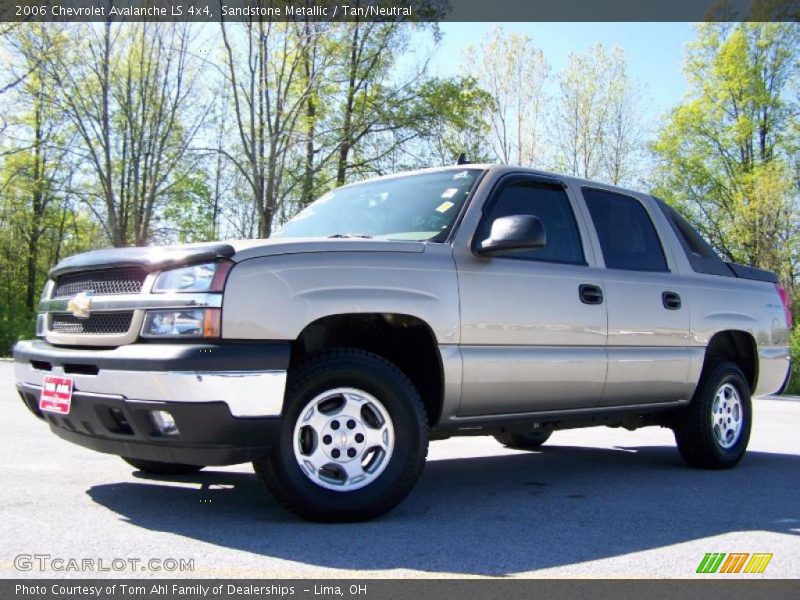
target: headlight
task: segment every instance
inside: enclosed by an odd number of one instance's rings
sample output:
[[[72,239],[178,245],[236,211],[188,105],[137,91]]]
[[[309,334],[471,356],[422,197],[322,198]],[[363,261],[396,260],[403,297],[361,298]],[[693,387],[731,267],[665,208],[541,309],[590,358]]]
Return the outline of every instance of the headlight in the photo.
[[[141,333],[142,337],[185,338],[220,338],[220,320],[221,313],[220,309],[211,308],[209,309],[188,309],[147,311]]]
[[[222,292],[227,275],[234,263],[230,261],[220,261],[212,263],[207,263],[163,271],[157,277],[152,289],[153,292]]]

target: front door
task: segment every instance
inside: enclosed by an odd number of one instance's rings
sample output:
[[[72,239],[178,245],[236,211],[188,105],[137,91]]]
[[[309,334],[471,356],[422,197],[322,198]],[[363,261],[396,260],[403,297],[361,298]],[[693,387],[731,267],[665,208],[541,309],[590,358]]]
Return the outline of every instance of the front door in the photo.
[[[468,243],[457,243],[454,252],[458,275],[461,304],[461,350],[463,359],[462,416],[520,413],[594,407],[602,398],[607,366],[606,350],[607,318],[601,273],[588,263],[585,250],[590,245],[578,225],[572,200],[557,179],[512,173],[500,180],[485,205],[472,242],[487,238],[493,219],[511,215],[535,215],[543,222],[547,241],[544,247],[488,257],[474,255]]]

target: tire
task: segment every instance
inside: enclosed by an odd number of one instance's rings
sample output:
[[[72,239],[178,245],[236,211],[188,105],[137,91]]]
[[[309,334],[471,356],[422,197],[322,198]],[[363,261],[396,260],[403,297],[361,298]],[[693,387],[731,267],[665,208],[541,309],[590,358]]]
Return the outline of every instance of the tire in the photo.
[[[204,466],[175,463],[170,463],[122,457],[121,458],[126,462],[138,470],[148,474],[161,475],[181,475],[192,474],[197,472],[204,468]]]
[[[548,431],[540,432],[518,433],[503,433],[494,435],[495,439],[506,447],[521,450],[533,450],[542,446],[550,437],[552,432]]]
[[[749,385],[741,370],[732,362],[722,362],[711,365],[703,373],[690,404],[676,414],[673,429],[679,452],[687,464],[693,467],[711,469],[722,469],[734,467],[744,456],[749,440],[752,422],[752,406]]]
[[[393,509],[408,495],[423,470],[427,454],[429,435],[426,413],[418,392],[410,381],[397,367],[378,356],[361,350],[335,349],[318,356],[290,373],[282,424],[278,440],[270,455],[265,460],[253,462],[254,470],[284,507],[307,519],[322,522],[352,522],[373,519]]]

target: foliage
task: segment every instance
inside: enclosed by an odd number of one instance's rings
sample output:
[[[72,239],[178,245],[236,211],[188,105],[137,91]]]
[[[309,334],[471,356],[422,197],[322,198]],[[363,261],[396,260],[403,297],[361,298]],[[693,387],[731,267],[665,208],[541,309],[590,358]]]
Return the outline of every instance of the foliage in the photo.
[[[549,135],[556,147],[552,161],[556,170],[587,179],[599,179],[618,185],[632,182],[639,166],[638,159],[641,152],[643,132],[640,107],[642,92],[638,83],[628,74],[627,59],[623,51],[616,47],[609,51],[601,44],[596,44],[583,54],[569,54],[567,67],[559,76],[558,100],[552,116]]]
[[[793,88],[798,82],[798,55],[800,51],[800,28],[794,23],[741,23],[733,25],[717,23],[698,25],[698,39],[690,45],[685,67],[691,88],[688,99],[673,110],[653,147],[658,162],[654,193],[681,209],[722,254],[728,260],[776,271],[795,297],[797,289],[800,227],[798,208],[798,154],[800,143],[797,127],[798,105]]]
[[[427,142],[429,160],[422,161],[431,166],[450,164],[463,152],[472,162],[491,162],[491,152],[486,145],[485,140],[490,130],[490,124],[486,119],[486,111],[495,105],[493,96],[480,87],[476,79],[470,75],[455,78],[427,80],[419,89],[419,97],[411,107],[405,119],[417,129],[421,138]]]
[[[203,119],[205,107],[193,93],[197,75],[197,59],[189,52],[190,26],[186,24],[142,23],[118,25],[109,22],[101,25],[77,24],[60,33],[67,40],[62,50],[45,54],[37,73],[53,82],[58,90],[49,99],[69,120],[80,143],[72,150],[79,162],[82,185],[76,190],[96,215],[114,246],[143,245],[153,241],[152,223],[170,199],[174,185],[189,171],[188,148]],[[46,29],[43,36],[48,43],[52,37]]]
[[[493,102],[484,104],[482,118],[490,124],[489,143],[496,158],[503,163],[542,167],[546,162],[546,142],[543,135],[549,98],[545,90],[551,70],[542,50],[536,47],[529,36],[507,31],[497,25],[491,33],[484,37],[479,48],[469,47],[466,52],[465,71],[477,78],[477,83],[491,95]]]
[[[180,243],[200,242],[215,239],[214,223],[215,223],[213,212],[214,208],[213,196],[205,172],[193,171],[174,183],[170,191],[170,198],[163,211],[156,219],[163,222],[163,226],[157,229],[165,241],[176,241]]]
[[[785,393],[793,395],[800,395],[800,325],[794,327],[790,339],[790,349],[793,368],[790,381]]]

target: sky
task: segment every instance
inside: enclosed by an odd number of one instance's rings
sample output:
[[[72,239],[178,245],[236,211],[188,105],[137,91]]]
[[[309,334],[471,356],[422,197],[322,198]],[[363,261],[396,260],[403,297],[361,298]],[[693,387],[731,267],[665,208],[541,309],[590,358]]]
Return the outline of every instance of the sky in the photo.
[[[685,44],[696,37],[692,25],[687,23],[502,23],[504,29],[528,34],[534,45],[542,50],[555,74],[565,65],[568,53],[581,52],[598,42],[610,48],[616,45],[624,50],[628,59],[630,73],[644,85],[649,117],[655,119],[680,101],[688,88],[681,70]],[[439,48],[434,54],[430,66],[433,74],[443,77],[459,75],[465,48],[471,44],[479,47],[482,37],[493,29],[496,23],[442,23],[440,27],[444,36]]]

